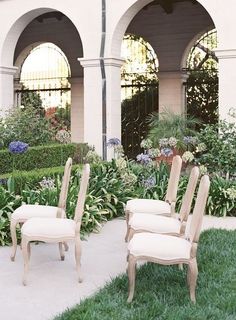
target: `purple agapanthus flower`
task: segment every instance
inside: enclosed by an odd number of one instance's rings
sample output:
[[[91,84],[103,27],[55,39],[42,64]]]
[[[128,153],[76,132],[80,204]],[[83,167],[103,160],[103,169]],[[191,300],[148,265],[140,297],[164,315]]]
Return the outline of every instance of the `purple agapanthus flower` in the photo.
[[[161,150],[161,154],[165,156],[165,157],[169,157],[169,156],[173,155],[173,152],[171,148],[162,148]]]
[[[149,155],[148,154],[144,154],[142,153],[138,155],[137,154],[136,160],[137,158],[137,161],[144,165],[146,165],[150,163],[152,161]]]
[[[155,186],[156,185],[156,181],[155,177],[150,176],[149,178],[145,179],[142,181],[142,185],[146,188],[150,188]]]
[[[183,142],[187,145],[190,144],[195,145],[197,141],[196,137],[190,136],[186,136],[183,138]]]
[[[28,144],[21,141],[14,141],[10,143],[8,147],[9,151],[13,154],[22,154],[26,152],[28,148]]]
[[[114,147],[120,145],[121,143],[120,139],[116,138],[110,138],[107,143],[107,146],[110,147]]]

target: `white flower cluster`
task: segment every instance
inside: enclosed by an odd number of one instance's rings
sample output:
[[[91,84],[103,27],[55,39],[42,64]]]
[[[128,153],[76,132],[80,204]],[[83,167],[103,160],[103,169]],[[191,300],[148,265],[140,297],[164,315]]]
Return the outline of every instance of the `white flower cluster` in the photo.
[[[177,144],[177,139],[174,137],[170,137],[168,142],[170,147],[175,147]]]
[[[192,152],[188,151],[186,151],[182,156],[182,160],[185,162],[192,162],[194,160],[194,156]]]
[[[119,170],[123,170],[126,169],[127,165],[127,164],[124,158],[120,157],[121,158],[116,159],[116,165]]]
[[[54,189],[55,187],[55,180],[49,177],[50,178],[43,177],[43,180],[39,182],[40,185],[42,189]]]
[[[207,147],[205,144],[206,143],[199,143],[196,148],[196,152],[202,152],[206,151]]]
[[[150,150],[149,148],[148,154],[150,158],[154,159],[160,156],[161,154],[160,150],[157,148],[151,148]]]
[[[121,177],[124,184],[125,185],[130,186],[134,185],[137,181],[137,176],[134,174],[129,172],[125,172],[122,176],[123,177]]]
[[[145,149],[149,149],[152,148],[152,141],[151,140],[147,138],[148,139],[144,139],[141,141],[141,145],[140,143],[141,148]]]
[[[61,143],[70,143],[71,139],[71,136],[69,131],[62,129],[63,130],[59,130],[57,133],[55,138],[57,138],[55,139]]]
[[[199,169],[201,175],[207,174],[207,167],[203,165],[201,165],[200,164]]]
[[[226,192],[227,194],[231,200],[235,200],[236,198],[236,187],[231,187],[227,189]]]

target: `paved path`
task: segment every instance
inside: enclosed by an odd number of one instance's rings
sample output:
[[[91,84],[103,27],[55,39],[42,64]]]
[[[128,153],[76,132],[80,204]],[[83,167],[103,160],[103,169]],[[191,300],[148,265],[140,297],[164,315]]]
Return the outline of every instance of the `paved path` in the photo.
[[[23,267],[23,263],[20,250],[18,250],[15,263],[10,261],[10,248],[6,247],[0,248],[0,320],[48,320],[53,318],[57,314],[74,305],[84,298],[91,295],[112,278],[121,273],[125,272],[126,266],[126,245],[124,241],[124,237],[126,226],[125,221],[121,219],[116,219],[105,224],[100,234],[92,234],[88,237],[87,241],[83,241],[82,267],[84,276],[84,282],[79,285],[76,281],[75,263],[73,252],[73,244],[70,245],[70,249],[66,256],[65,261],[60,261],[57,246],[50,244],[46,244],[32,245],[32,252],[28,282],[28,286],[24,287],[21,282]],[[203,227],[204,229],[212,227],[232,229],[236,229],[236,218],[221,218],[205,217]]]

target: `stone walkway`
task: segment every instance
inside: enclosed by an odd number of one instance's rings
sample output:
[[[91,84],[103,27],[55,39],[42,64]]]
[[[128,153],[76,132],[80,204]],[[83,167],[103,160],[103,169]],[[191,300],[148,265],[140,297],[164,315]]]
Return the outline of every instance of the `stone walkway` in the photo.
[[[105,224],[100,234],[91,234],[86,241],[83,241],[82,268],[84,276],[84,282],[79,285],[76,281],[75,263],[73,254],[74,248],[72,243],[69,250],[66,254],[66,261],[60,261],[57,246],[50,244],[46,244],[32,245],[32,253],[28,280],[28,284],[25,288],[21,283],[23,268],[23,263],[20,249],[18,250],[15,263],[10,261],[10,248],[6,247],[0,248],[0,320],[48,320],[66,309],[80,302],[80,300],[91,295],[112,278],[124,272],[126,268],[126,244],[124,240],[126,225],[124,219],[116,219]],[[236,229],[236,218],[222,218],[204,217],[203,229],[214,227],[219,228]]]

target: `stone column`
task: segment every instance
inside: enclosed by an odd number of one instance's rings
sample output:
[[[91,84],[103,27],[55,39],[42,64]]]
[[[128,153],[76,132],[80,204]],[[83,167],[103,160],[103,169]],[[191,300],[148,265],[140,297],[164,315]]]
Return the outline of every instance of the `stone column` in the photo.
[[[88,142],[89,144],[94,146],[99,155],[102,155],[102,100],[102,78],[100,64],[100,59],[89,59],[83,58],[79,60],[84,69],[84,132],[84,137],[83,135],[84,142]],[[121,139],[121,81],[120,68],[124,61],[123,59],[115,58],[104,58],[106,77],[106,135],[107,141],[111,138],[117,138]],[[107,154],[108,160],[112,158],[113,153],[108,147]]]
[[[158,71],[159,87],[159,113],[166,109],[178,114],[184,113],[186,108],[186,98],[184,82],[185,82],[188,76],[187,74],[180,71]]]
[[[102,156],[102,82],[100,66],[100,60],[97,58],[95,59],[79,58],[80,63],[84,69],[84,99],[83,122],[83,142],[87,142],[90,146],[94,146],[97,153]]]
[[[121,67],[125,60],[118,58],[104,58],[105,65],[107,82],[107,141],[111,138],[117,138],[121,140]],[[107,155],[109,161],[114,155],[112,148],[107,148]]]
[[[83,82],[83,78],[77,77],[79,78],[73,78],[69,79],[71,86],[71,138],[72,142],[84,142],[84,93]]]
[[[220,119],[225,119],[229,121],[236,121],[236,119],[231,117],[230,115],[236,108],[235,90],[236,86],[236,49],[216,49],[215,52],[219,60],[219,65],[218,63],[219,69],[219,115]]]
[[[14,75],[17,71],[17,67],[11,66],[12,67],[4,66],[0,66],[0,115],[4,115],[6,111],[14,106]]]

